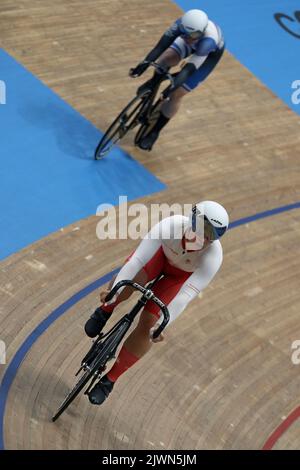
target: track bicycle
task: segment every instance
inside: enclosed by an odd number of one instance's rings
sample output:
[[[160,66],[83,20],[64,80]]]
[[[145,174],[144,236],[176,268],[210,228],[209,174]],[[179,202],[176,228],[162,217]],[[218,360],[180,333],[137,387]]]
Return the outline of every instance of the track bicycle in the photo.
[[[105,334],[101,332],[87,353],[82,360],[80,367],[74,376],[80,376],[78,381],[65,398],[52,418],[54,423],[59,417],[68,407],[83,389],[86,387],[84,394],[88,394],[94,384],[101,376],[106,368],[106,364],[114,358],[118,347],[138,314],[146,304],[148,300],[151,300],[159,306],[163,314],[163,321],[153,333],[153,339],[157,338],[162,332],[169,321],[169,312],[167,307],[160,299],[156,297],[151,289],[157,279],[144,287],[137,283],[129,280],[124,280],[117,283],[107,296],[105,300],[107,302],[111,300],[119,289],[125,286],[129,286],[136,290],[140,291],[142,295],[133,307],[130,312],[125,315]]]
[[[138,92],[136,96],[129,102],[109,127],[104,134],[96,148],[94,156],[96,160],[100,160],[110,151],[112,147],[124,137],[129,131],[133,130],[136,126],[140,125],[134,140],[135,145],[138,145],[140,141],[151,129],[155,123],[159,115],[160,107],[164,99],[162,94],[157,98],[158,91],[163,80],[170,80],[170,86],[174,85],[174,78],[165,68],[154,62],[150,62],[150,66],[154,67],[161,76],[160,82],[155,85],[152,90],[146,89],[142,92]]]

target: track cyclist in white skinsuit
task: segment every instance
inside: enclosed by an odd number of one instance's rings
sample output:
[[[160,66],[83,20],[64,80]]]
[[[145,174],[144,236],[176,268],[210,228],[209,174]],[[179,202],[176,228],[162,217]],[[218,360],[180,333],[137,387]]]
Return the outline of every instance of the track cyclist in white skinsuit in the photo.
[[[174,23],[163,35],[157,44],[145,58],[145,59],[129,72],[132,77],[139,77],[148,67],[150,62],[156,61],[166,69],[176,66],[181,60],[186,59],[185,64],[179,73],[174,75],[174,86],[168,88],[164,95],[165,100],[162,105],[157,122],[147,135],[140,140],[139,147],[145,150],[150,150],[157,139],[161,130],[176,113],[179,108],[181,100],[186,94],[193,90],[210,75],[222,57],[225,47],[224,39],[220,27],[210,20],[204,11],[193,9],[184,14],[181,18],[177,19]],[[137,92],[147,89],[151,89],[161,81],[161,75],[155,71],[154,76],[139,88]]]
[[[226,210],[219,204],[213,201],[205,201],[194,205],[189,217],[178,215],[167,217],[153,227],[140,244],[136,250],[128,259],[116,277],[111,283],[110,288],[120,281],[130,279],[144,285],[162,275],[152,289],[155,295],[167,305],[170,315],[170,323],[178,317],[192,300],[198,296],[200,292],[208,286],[218,271],[222,263],[222,248],[219,238],[223,236],[229,226],[229,219]],[[113,367],[94,387],[89,394],[90,402],[98,405],[103,403],[113,388],[115,381],[150,349],[153,342],[159,342],[165,338],[161,334],[156,340],[152,340],[151,333],[160,321],[160,311],[158,306],[149,300],[140,316],[139,323],[126,340]],[[94,337],[99,334],[116,306],[131,295],[132,290],[126,288],[121,290],[111,302],[105,303],[105,298],[110,289],[101,292],[100,297],[102,304],[92,315],[85,325],[86,334],[90,337]]]

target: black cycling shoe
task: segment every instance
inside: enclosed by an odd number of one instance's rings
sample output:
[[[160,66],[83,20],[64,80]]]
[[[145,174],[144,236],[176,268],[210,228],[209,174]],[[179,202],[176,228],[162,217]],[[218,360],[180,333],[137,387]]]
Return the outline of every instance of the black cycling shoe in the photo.
[[[151,150],[159,135],[159,132],[155,131],[151,131],[151,132],[141,139],[138,143],[139,148],[150,151]]]
[[[93,338],[100,334],[101,331],[110,317],[111,313],[106,312],[100,307],[98,307],[87,322],[86,323],[84,327],[86,333],[89,337]]]
[[[114,382],[110,381],[106,375],[105,376],[101,378],[99,382],[92,388],[88,394],[89,400],[92,404],[97,405],[99,405],[103,403],[111,392],[113,388],[114,384]]]

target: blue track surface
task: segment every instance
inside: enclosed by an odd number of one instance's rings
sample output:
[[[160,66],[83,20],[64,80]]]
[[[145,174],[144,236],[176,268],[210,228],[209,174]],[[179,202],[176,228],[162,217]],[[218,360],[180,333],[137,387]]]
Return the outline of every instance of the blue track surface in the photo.
[[[0,49],[0,79],[6,82],[7,103],[0,106],[0,127],[1,131],[0,164],[0,259],[69,224],[96,213],[97,206],[102,203],[118,204],[118,195],[127,195],[129,201],[164,189],[165,185],[129,155],[117,147],[102,161],[93,161],[93,151],[102,134],[96,128],[4,51]]]
[[[300,115],[300,5],[299,0],[209,0],[176,0],[175,2],[185,11],[194,8],[204,9],[212,19],[220,25],[225,35],[227,49],[243,64],[292,109]],[[283,13],[287,17],[280,17],[278,23],[273,16],[277,13]],[[292,88],[292,84],[299,79],[299,84],[293,84],[297,88]],[[293,14],[298,10],[299,14]]]

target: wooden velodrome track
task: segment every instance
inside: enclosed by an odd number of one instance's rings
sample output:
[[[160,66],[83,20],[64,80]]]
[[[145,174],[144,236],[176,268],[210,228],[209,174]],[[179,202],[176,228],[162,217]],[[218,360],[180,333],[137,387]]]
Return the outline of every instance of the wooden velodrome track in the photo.
[[[291,343],[300,337],[299,317],[300,301],[299,277],[300,233],[300,210],[292,210],[233,228],[223,240],[224,262],[221,271],[199,301],[195,301],[168,331],[166,341],[153,347],[149,354],[121,378],[108,401],[96,410],[82,395],[55,424],[50,422],[51,416],[72,381],[76,365],[89,344],[82,330],[85,319],[97,304],[98,294],[95,290],[68,310],[41,335],[29,350],[11,386],[5,411],[4,432],[5,449],[260,449],[278,425],[300,404],[300,368],[291,363]],[[133,148],[131,136],[123,145],[139,161],[168,185],[167,191],[140,200],[148,202],[189,203],[203,199],[214,199],[223,203],[228,210],[232,221],[300,200],[300,175],[296,160],[300,145],[299,117],[291,111],[227,52],[221,64],[205,85],[185,99],[181,111],[162,134],[161,139],[150,154]],[[20,2],[1,0],[1,46],[99,128],[104,129],[135,91],[138,82],[127,78],[128,68],[136,64],[180,11],[172,2],[158,0],[84,0],[24,0]],[[64,229],[9,257],[1,263],[0,314],[1,338],[6,341],[8,363],[29,334],[55,309],[87,285],[121,265],[125,258],[136,245],[135,241],[99,241],[95,234],[97,217],[90,217]],[[295,422],[275,444],[275,448],[300,448],[299,423]],[[122,305],[115,318],[126,310]],[[6,370],[1,365],[1,378]]]

